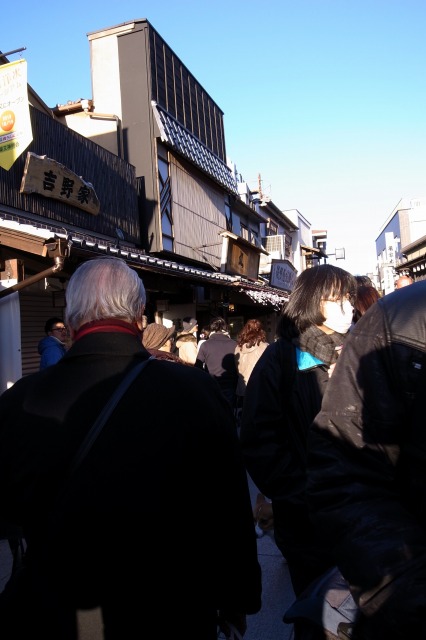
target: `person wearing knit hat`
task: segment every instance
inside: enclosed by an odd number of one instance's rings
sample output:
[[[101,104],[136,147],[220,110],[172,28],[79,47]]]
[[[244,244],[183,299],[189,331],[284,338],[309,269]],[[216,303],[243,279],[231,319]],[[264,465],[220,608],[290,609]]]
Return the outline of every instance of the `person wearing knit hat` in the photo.
[[[183,330],[177,335],[176,346],[180,358],[188,364],[194,365],[197,357],[197,338],[196,334],[198,327],[198,323],[196,319],[188,316],[183,318],[182,325]]]
[[[168,328],[164,325],[153,322],[155,323],[150,323],[143,329],[142,338],[142,343],[147,350],[158,359],[163,359],[172,360],[177,362],[181,362],[180,358],[171,352],[173,341],[173,336],[175,332],[175,326]]]
[[[142,340],[143,345],[148,349],[161,349],[170,351],[170,346],[166,346],[171,339],[175,331],[174,326],[168,329],[165,325],[155,323],[149,323],[143,331]]]
[[[183,330],[183,332],[188,333],[193,332],[194,328],[196,330],[198,326],[198,323],[196,319],[191,317],[185,317],[182,322]]]

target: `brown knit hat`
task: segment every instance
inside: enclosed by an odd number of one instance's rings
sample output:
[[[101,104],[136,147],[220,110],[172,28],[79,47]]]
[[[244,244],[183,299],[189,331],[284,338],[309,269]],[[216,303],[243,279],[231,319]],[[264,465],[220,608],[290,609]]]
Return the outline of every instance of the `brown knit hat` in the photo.
[[[175,332],[175,326],[168,328],[161,324],[153,323],[149,323],[143,331],[142,338],[142,342],[146,349],[159,349],[172,337]]]

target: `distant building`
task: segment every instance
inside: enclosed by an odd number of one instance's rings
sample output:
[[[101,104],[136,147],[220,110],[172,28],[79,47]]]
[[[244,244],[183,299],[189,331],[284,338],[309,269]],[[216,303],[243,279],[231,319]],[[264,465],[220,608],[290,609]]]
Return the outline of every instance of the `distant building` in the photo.
[[[394,282],[399,275],[409,275],[415,280],[425,279],[426,275],[426,261],[425,257],[426,241],[426,197],[419,197],[415,198],[404,198],[399,201],[382,227],[376,241],[377,267],[380,290],[385,294],[394,290]]]

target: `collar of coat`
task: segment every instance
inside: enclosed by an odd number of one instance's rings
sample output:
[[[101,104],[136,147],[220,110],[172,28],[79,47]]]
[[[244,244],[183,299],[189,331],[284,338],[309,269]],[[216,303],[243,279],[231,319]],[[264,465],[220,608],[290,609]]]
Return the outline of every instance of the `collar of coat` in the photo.
[[[140,331],[136,326],[124,321],[116,319],[108,319],[104,320],[99,320],[90,322],[82,325],[74,335],[74,341],[75,341],[91,333],[109,332],[124,333],[130,334],[140,338]]]

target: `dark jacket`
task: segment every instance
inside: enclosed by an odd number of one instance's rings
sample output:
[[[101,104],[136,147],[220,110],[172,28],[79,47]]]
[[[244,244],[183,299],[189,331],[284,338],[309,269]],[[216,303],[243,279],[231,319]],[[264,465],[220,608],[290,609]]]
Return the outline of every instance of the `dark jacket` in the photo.
[[[324,398],[322,408],[311,430],[309,448],[308,499],[316,525],[323,530],[333,545],[338,563],[367,617],[360,620],[359,625],[363,627],[362,639],[426,638],[426,454],[425,406],[426,396],[426,281],[421,281],[383,297],[369,309],[354,327],[344,347]]]
[[[41,564],[45,583],[54,585],[54,594],[48,593],[49,614],[60,597],[77,606],[102,606],[114,639],[139,636],[173,638],[184,629],[184,636],[194,639],[216,638],[215,612],[220,608],[255,614],[260,608],[260,573],[247,479],[230,409],[213,381],[201,371],[173,362],[153,360],[127,392],[67,490],[54,523],[48,516],[59,487],[65,482],[68,465],[82,439],[130,364],[149,355],[136,337],[121,333],[96,333],[81,337],[55,366],[21,379],[0,396],[0,518],[22,524],[26,530],[34,563]],[[47,614],[41,634],[50,640]]]
[[[199,368],[204,368],[218,383],[223,393],[234,407],[235,406],[236,390],[238,379],[238,373],[236,365],[234,353],[237,345],[236,341],[230,338],[229,334],[222,332],[211,332],[209,338],[201,346],[198,352],[195,365]]]
[[[251,477],[262,493],[272,499],[276,542],[288,562],[294,589],[298,593],[333,564],[309,519],[305,498],[307,431],[310,424],[320,408],[322,396],[329,378],[327,366],[314,366],[298,371],[296,360],[296,350],[294,345],[286,339],[280,338],[265,350],[255,366],[249,379],[244,399],[240,437],[247,469]]]

